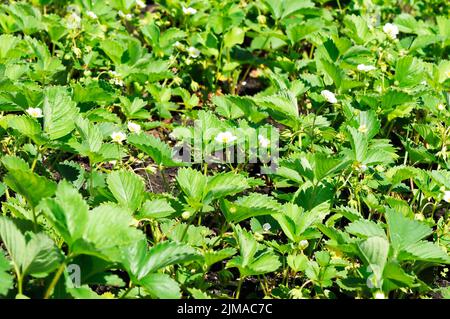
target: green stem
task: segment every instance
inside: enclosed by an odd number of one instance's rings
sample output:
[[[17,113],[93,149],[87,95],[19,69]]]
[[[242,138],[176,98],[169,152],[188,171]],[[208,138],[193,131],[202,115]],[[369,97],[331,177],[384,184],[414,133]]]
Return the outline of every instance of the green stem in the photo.
[[[18,275],[18,294],[22,295],[23,293],[23,276],[19,274]]]
[[[244,279],[245,278],[241,277],[240,276],[239,281],[236,293],[235,299],[239,299],[242,286]]]
[[[66,261],[64,261],[60,266],[57,271],[44,295],[44,299],[48,299],[51,295],[52,294],[54,289],[62,274],[63,273],[66,266]]]

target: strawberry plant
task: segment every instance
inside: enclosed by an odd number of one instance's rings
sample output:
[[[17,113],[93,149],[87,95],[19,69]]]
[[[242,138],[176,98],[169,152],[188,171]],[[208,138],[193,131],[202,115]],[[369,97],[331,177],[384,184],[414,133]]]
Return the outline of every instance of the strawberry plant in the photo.
[[[148,1],[90,0],[4,1],[0,6],[0,298],[113,299],[240,299],[449,298],[450,230],[450,7],[447,1],[425,1],[199,0]]]

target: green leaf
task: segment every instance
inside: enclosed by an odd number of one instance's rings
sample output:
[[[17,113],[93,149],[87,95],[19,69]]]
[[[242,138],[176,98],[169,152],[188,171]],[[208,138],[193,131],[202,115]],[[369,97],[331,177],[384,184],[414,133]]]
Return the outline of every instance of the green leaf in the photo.
[[[389,250],[389,243],[386,238],[380,237],[371,237],[358,244],[359,250],[364,260],[370,267],[370,268],[374,274],[377,281],[381,280],[385,265],[387,261]]]
[[[166,199],[159,199],[149,200],[145,201],[141,208],[136,216],[136,218],[140,220],[147,219],[147,220],[163,218],[168,217],[173,214],[175,210],[169,203]]]
[[[51,239],[45,233],[40,233],[36,234],[31,234],[30,239],[27,244],[25,261],[22,265],[22,274],[29,274],[37,276],[43,276],[55,270],[63,261],[64,257],[59,249]]]
[[[249,218],[257,216],[268,215],[276,214],[281,212],[281,205],[275,200],[273,198],[263,194],[253,193],[249,195],[244,197],[240,197],[237,201],[233,202],[228,201],[223,199],[220,204],[221,209],[227,221],[231,222],[236,223]]]
[[[381,226],[381,225],[369,220],[361,219],[360,219],[356,221],[345,227],[346,231],[351,234],[355,235],[361,238],[375,237],[379,237],[386,238],[386,236],[385,232]]]
[[[1,158],[1,161],[8,171],[11,170],[29,170],[30,168],[27,162],[21,158],[16,156],[10,155],[6,155]]]
[[[432,233],[432,229],[424,223],[414,220],[408,218],[404,216],[404,215],[389,208],[386,208],[386,216],[389,233],[390,242],[395,250],[399,251],[410,245],[418,242],[422,239],[428,236]]]
[[[174,159],[172,149],[165,143],[159,139],[151,135],[142,133],[140,134],[131,134],[128,138],[128,143],[131,144],[151,157],[156,164],[168,167],[184,166],[185,164],[181,162]]]
[[[56,183],[44,177],[38,175],[30,171],[24,170],[15,169],[9,171],[7,175],[3,178],[6,185],[16,192],[24,196],[32,207],[36,207],[42,199],[48,197],[52,196],[55,192],[56,188]]]
[[[76,240],[82,237],[88,220],[88,206],[76,189],[66,181],[62,181],[58,186],[55,198],[45,199],[41,202],[40,206],[48,220],[62,237],[67,244],[71,247]]]
[[[183,192],[188,198],[195,202],[199,203],[203,198],[204,191],[206,188],[208,178],[198,171],[190,168],[183,168],[178,171],[177,177],[177,181]]]
[[[423,75],[424,70],[421,61],[409,55],[400,58],[397,62],[395,72],[395,80],[399,82],[399,87],[406,87],[413,86],[418,84],[422,81]]]
[[[75,122],[76,129],[80,135],[81,139],[81,143],[75,142],[73,141],[68,144],[74,148],[82,155],[91,157],[101,149],[102,143],[103,138],[98,126],[94,125],[87,119],[83,119],[80,115]]]
[[[14,281],[12,275],[10,274],[11,266],[9,262],[4,255],[3,251],[0,250],[0,296],[5,296],[8,292],[13,286]]]
[[[236,45],[241,44],[243,43],[245,35],[245,31],[241,28],[237,27],[232,27],[224,36],[224,47],[226,48],[230,48]]]
[[[409,260],[413,261],[420,260],[430,262],[439,263],[450,264],[450,256],[442,249],[438,245],[431,242],[424,241],[420,241],[420,242],[408,245],[400,252],[397,258],[400,260]]]
[[[178,283],[167,274],[151,273],[145,277],[140,280],[140,284],[152,297],[162,299],[181,299],[181,291]]]
[[[70,133],[75,127],[74,121],[78,113],[78,109],[75,102],[72,101],[66,90],[62,87],[51,87],[46,89],[44,96],[43,108],[44,122],[44,131],[52,141],[53,140],[60,138]]]
[[[25,115],[20,115],[18,116],[14,116],[8,119],[8,126],[17,131],[21,134],[26,136],[30,138],[38,144],[42,144],[46,141],[42,135],[42,130],[40,124],[34,119]]]
[[[149,118],[150,114],[147,110],[143,109],[147,104],[145,101],[139,98],[135,98],[131,103],[126,97],[121,96],[120,99],[122,103],[121,104],[122,110],[125,115],[126,115],[127,119],[145,119]]]
[[[241,277],[247,277],[247,276],[264,274],[270,272],[276,271],[281,265],[278,256],[274,254],[271,250],[266,249],[258,252],[258,244],[252,235],[252,234],[243,229],[238,225],[234,227],[235,236],[239,245],[240,255],[233,258],[227,263],[226,267],[229,268],[237,267],[240,271]]]
[[[236,249],[231,247],[230,247],[215,251],[213,250],[204,252],[204,261],[207,268],[208,269],[214,264],[225,259],[230,257],[236,254]]]
[[[11,259],[14,265],[15,269],[21,273],[21,268],[24,263],[26,256],[26,241],[24,236],[11,219],[1,216],[0,217],[0,236]]]
[[[90,211],[88,222],[82,239],[76,241],[73,246],[73,254],[85,254],[94,256],[111,261],[122,261],[122,257],[123,251],[143,238],[145,234],[133,227],[133,219],[128,212],[124,211],[121,207],[110,204],[103,204]]]
[[[108,188],[112,193],[119,204],[130,209],[133,212],[140,208],[141,204],[144,199],[145,189],[144,181],[137,175],[132,172],[128,171],[115,171],[107,175],[107,180]]]
[[[241,175],[231,172],[227,173],[217,174],[215,176],[211,177],[207,183],[207,186],[205,190],[204,202],[208,203],[215,199],[221,198],[239,193],[250,187],[247,182],[246,178]]]
[[[314,225],[321,222],[329,212],[329,206],[327,203],[323,203],[315,207],[309,211],[304,211],[304,209],[292,203],[288,203],[284,205],[283,204],[282,213],[272,215],[275,220],[279,223],[283,231],[288,238],[292,241],[298,243],[302,238],[303,233],[309,228]]]
[[[151,248],[148,252],[148,256],[145,262],[139,272],[138,278],[145,274],[153,272],[173,264],[179,264],[197,259],[199,255],[195,249],[187,245],[174,242],[166,241],[157,244]]]
[[[22,277],[28,274],[39,276],[47,274],[56,269],[63,259],[63,256],[52,240],[45,233],[39,233],[37,234],[31,233],[27,241],[25,237],[13,222],[13,221],[5,217],[0,217],[0,236],[15,266],[16,272],[17,270]]]

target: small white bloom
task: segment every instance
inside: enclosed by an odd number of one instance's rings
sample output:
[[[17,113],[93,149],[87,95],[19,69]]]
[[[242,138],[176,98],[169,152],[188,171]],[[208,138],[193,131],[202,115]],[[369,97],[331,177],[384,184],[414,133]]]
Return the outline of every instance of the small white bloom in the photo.
[[[81,49],[80,49],[77,47],[72,47],[72,50],[76,57],[79,58],[81,57],[82,53]]]
[[[185,220],[189,219],[189,218],[191,215],[192,214],[188,211],[184,211],[181,216],[183,216],[181,217]]]
[[[197,10],[196,9],[191,7],[187,7],[187,8],[183,6],[182,8],[183,12],[183,14],[188,15],[193,15],[197,13]]]
[[[257,18],[258,23],[261,24],[266,24],[267,20],[265,16],[263,15],[258,15]]]
[[[80,27],[81,25],[81,19],[79,15],[77,13],[73,12],[66,18],[67,23],[66,25],[68,29],[76,29]]]
[[[95,20],[99,18],[98,17],[93,11],[87,11],[86,13],[89,18],[90,16],[90,18]]]
[[[196,48],[191,46],[191,47],[188,48],[187,51],[190,57],[195,58],[199,57],[200,53],[200,51]]]
[[[122,132],[113,132],[111,135],[112,141],[117,143],[121,143],[126,140],[126,134]]]
[[[372,71],[376,69],[376,67],[372,65],[359,64],[357,67],[358,70],[363,72],[367,72]]]
[[[387,23],[383,26],[383,31],[387,34],[389,38],[393,39],[397,39],[396,38],[399,33],[399,30],[397,26],[395,24]]]
[[[144,9],[146,6],[145,2],[141,0],[136,0],[136,3],[137,7],[141,8],[139,9]]]
[[[110,83],[123,87],[125,85],[123,80],[119,78],[114,78],[110,80]]]
[[[325,99],[327,101],[330,103],[334,104],[338,102],[336,98],[335,94],[328,90],[324,90],[320,92],[322,93],[321,94]]]
[[[238,138],[231,133],[232,132],[226,131],[226,132],[222,132],[217,135],[215,139],[216,142],[221,143],[226,143],[224,144],[230,143],[236,140]]]
[[[264,223],[262,226],[263,230],[266,232],[267,232],[271,229],[271,225],[268,223]]]
[[[450,203],[450,190],[445,190],[444,193],[443,200],[447,202],[448,203]]]
[[[380,291],[377,291],[374,296],[375,299],[386,299],[386,297],[384,293]]]
[[[439,103],[437,107],[438,109],[438,110],[442,111],[446,108],[445,107],[441,102],[440,105]]]
[[[258,135],[258,137],[259,145],[264,148],[267,148],[270,144],[270,140],[266,138],[262,135]]]
[[[368,130],[366,125],[365,124],[361,124],[358,129],[358,131],[362,133],[366,133]]]
[[[139,133],[141,130],[141,126],[139,124],[131,122],[128,122],[127,126],[129,131],[133,133]]]
[[[31,117],[38,118],[42,118],[43,116],[42,109],[40,108],[35,108],[29,107],[31,108],[26,109],[26,111]]]
[[[133,17],[131,13],[127,14],[125,16],[126,21],[127,20],[131,20]]]
[[[304,250],[305,249],[309,246],[309,242],[306,240],[301,240],[299,243],[299,245],[300,249]]]

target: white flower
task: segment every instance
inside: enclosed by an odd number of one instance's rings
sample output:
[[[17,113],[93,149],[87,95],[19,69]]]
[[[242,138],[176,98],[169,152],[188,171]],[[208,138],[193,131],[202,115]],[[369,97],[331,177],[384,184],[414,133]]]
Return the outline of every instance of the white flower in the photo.
[[[360,172],[364,172],[368,169],[367,165],[360,163],[357,165],[357,170],[362,171]]]
[[[361,124],[358,129],[358,131],[362,133],[366,133],[368,130],[365,124]]]
[[[122,79],[118,78],[113,78],[115,79],[111,79],[110,82],[110,83],[123,87],[124,85],[124,81]]]
[[[258,15],[257,18],[258,23],[261,24],[266,24],[267,19],[266,18],[264,15]]]
[[[441,103],[437,105],[438,110],[443,111],[445,108],[445,106]]]
[[[144,9],[146,6],[145,2],[141,0],[136,0],[136,4],[140,9]]]
[[[387,23],[383,26],[383,31],[387,34],[389,38],[393,39],[397,39],[396,38],[399,33],[399,30],[397,26],[395,24]]]
[[[299,245],[300,249],[304,250],[305,249],[309,246],[309,242],[306,240],[301,240],[299,243]]]
[[[68,29],[76,29],[80,27],[81,25],[81,19],[79,15],[77,13],[73,12],[67,17],[67,23],[66,25]]]
[[[196,58],[200,55],[200,51],[196,48],[191,46],[191,47],[188,48],[187,51],[190,57],[195,58]]]
[[[330,103],[334,104],[338,102],[335,96],[335,94],[328,90],[324,90],[320,92],[322,93],[321,94],[325,99],[327,101]]]
[[[89,18],[90,16],[90,18],[95,20],[99,18],[98,17],[93,11],[87,11],[86,13]]]
[[[271,225],[268,223],[264,223],[262,226],[263,230],[266,232],[267,232],[271,229]]]
[[[226,132],[222,132],[217,135],[215,139],[216,142],[221,143],[226,143],[224,144],[230,143],[236,140],[238,138],[231,133],[232,132],[226,131]]]
[[[197,13],[197,10],[191,7],[186,8],[186,7],[183,6],[182,8],[183,12],[183,14],[188,15],[193,15]]]
[[[34,108],[30,107],[31,108],[26,109],[26,111],[31,117],[38,118],[42,118],[43,116],[42,109],[38,108]]]
[[[108,71],[109,75],[113,77],[118,77],[120,76],[119,73],[113,70],[109,70],[111,71]]]
[[[139,124],[131,122],[128,122],[127,126],[129,131],[133,133],[139,133],[141,130],[141,126]]]
[[[81,49],[80,49],[77,47],[72,47],[72,50],[76,57],[79,58],[81,57],[82,53]]]
[[[445,190],[444,193],[443,200],[447,202],[448,203],[450,203],[450,190]]]
[[[375,299],[386,299],[386,297],[384,293],[380,291],[377,291],[374,296]]]
[[[121,18],[123,18],[127,20],[131,20],[133,16],[131,15],[133,14],[127,13],[129,14],[125,14],[120,10],[119,9],[118,14]]]
[[[184,211],[181,216],[183,216],[181,217],[185,220],[189,219],[189,218],[191,215],[192,214],[188,211]]]
[[[270,144],[270,140],[261,135],[258,135],[258,137],[259,145],[264,148],[267,148]]]
[[[126,140],[126,134],[122,132],[113,132],[111,135],[112,141],[117,143],[121,143]]]
[[[376,69],[376,67],[371,65],[359,64],[357,67],[358,70],[363,72],[367,72],[372,71]]]

